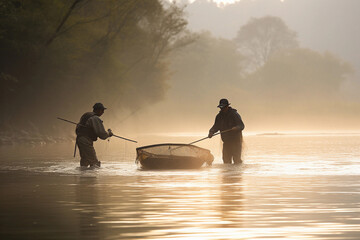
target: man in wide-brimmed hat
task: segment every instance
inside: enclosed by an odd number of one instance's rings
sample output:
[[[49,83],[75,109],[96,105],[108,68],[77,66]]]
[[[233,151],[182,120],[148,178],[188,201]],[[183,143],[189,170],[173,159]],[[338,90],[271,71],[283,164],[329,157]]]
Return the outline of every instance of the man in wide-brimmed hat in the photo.
[[[95,150],[93,146],[93,142],[97,140],[98,137],[104,140],[113,135],[112,131],[109,128],[107,132],[103,126],[103,122],[100,118],[101,115],[103,115],[105,109],[106,109],[102,103],[96,103],[93,107],[93,111],[84,113],[81,118],[79,123],[77,124],[76,131],[77,136],[76,143],[79,149],[81,158],[80,162],[80,166],[85,167],[100,167],[101,163],[97,158]]]
[[[223,162],[226,164],[232,164],[230,163],[238,164],[242,163],[241,155],[242,151],[242,131],[245,127],[240,115],[239,114],[236,109],[231,108],[228,99],[221,99],[218,106],[220,110],[215,119],[215,123],[209,131],[208,137],[211,138],[217,131],[221,131],[221,138],[223,142]]]

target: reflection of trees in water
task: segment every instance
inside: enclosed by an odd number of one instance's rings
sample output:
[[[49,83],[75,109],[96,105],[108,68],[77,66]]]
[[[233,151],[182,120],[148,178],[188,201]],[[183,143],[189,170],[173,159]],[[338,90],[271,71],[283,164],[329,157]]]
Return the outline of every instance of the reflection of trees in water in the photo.
[[[101,231],[98,220],[99,214],[99,203],[98,194],[96,186],[97,182],[97,178],[93,177],[80,177],[78,180],[78,184],[76,184],[76,198],[78,214],[79,224],[79,231],[81,238],[92,239],[101,239]]]
[[[244,200],[243,193],[242,178],[241,174],[241,170],[238,166],[230,165],[224,165],[221,173],[220,196],[219,210],[221,215],[220,216],[223,222],[221,227],[241,227],[242,222],[241,221],[241,216],[243,209],[242,201]]]

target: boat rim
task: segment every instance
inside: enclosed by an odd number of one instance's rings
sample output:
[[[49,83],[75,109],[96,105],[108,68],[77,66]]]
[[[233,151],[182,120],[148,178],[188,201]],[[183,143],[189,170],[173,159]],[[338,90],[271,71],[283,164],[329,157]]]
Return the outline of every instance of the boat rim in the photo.
[[[148,145],[136,148],[136,150],[140,150],[152,147],[163,146],[167,146],[165,145],[170,146],[168,145],[173,146],[189,146],[204,150],[211,152],[210,151],[210,150],[200,147],[199,147],[195,145],[180,143],[160,143],[162,144],[158,144]]]

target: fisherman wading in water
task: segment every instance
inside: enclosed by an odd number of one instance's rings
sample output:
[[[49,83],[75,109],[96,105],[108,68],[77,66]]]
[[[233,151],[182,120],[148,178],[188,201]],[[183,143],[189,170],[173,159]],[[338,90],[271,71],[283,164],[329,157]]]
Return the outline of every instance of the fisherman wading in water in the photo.
[[[217,131],[221,131],[221,138],[223,142],[223,162],[226,164],[232,164],[230,163],[238,164],[242,163],[241,155],[242,149],[242,131],[245,127],[240,115],[238,114],[237,110],[230,107],[230,104],[227,99],[221,99],[218,106],[222,110],[217,114],[214,125],[212,127],[209,131],[208,137],[211,138]]]
[[[103,126],[103,122],[100,118],[101,115],[103,115],[105,109],[106,109],[102,103],[96,103],[93,107],[93,112],[87,112],[83,114],[76,128],[76,133],[77,137],[76,139],[76,143],[79,149],[81,158],[80,162],[80,166],[85,167],[89,167],[87,166],[93,167],[95,166],[100,167],[101,163],[97,158],[95,150],[93,146],[93,142],[97,140],[98,137],[103,140],[104,140],[113,135],[113,134],[110,128],[107,132]]]

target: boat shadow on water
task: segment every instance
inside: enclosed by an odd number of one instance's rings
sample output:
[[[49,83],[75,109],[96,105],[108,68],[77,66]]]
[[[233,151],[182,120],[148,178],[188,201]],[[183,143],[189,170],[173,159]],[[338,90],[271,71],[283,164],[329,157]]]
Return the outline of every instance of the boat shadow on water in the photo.
[[[195,168],[170,168],[172,167],[166,168],[147,168],[138,163],[137,167],[137,171],[160,171],[158,172],[165,171],[211,171],[219,173],[223,176],[227,176],[238,175],[242,173],[246,166],[242,163],[243,164],[229,164],[217,163],[209,165],[208,166],[205,162],[202,166]]]

